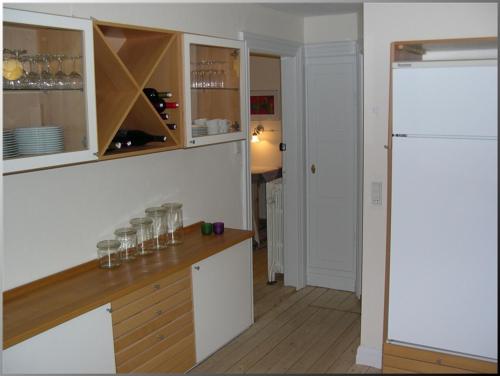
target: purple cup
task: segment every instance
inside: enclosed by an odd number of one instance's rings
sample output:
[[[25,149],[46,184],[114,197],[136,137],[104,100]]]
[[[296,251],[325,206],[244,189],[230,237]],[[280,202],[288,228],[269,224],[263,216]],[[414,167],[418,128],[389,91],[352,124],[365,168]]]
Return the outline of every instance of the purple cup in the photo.
[[[222,222],[217,222],[213,223],[213,232],[218,235],[222,234],[224,231],[224,223]]]

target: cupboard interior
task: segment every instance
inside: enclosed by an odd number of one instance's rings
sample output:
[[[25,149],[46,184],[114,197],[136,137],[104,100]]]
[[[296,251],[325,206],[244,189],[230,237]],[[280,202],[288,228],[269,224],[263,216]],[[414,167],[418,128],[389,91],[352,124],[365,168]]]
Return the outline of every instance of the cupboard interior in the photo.
[[[24,127],[57,126],[63,128],[64,152],[78,151],[87,149],[87,122],[84,89],[3,89],[3,123],[4,129],[14,129]],[[4,49],[15,50],[23,50],[27,52],[19,56],[51,55],[61,54],[69,58],[63,59],[62,68],[63,72],[69,74],[74,68],[83,78],[84,72],[82,64],[83,58],[73,60],[68,57],[83,56],[83,31],[53,28],[3,22],[3,43]],[[22,64],[24,69],[28,74],[33,69],[40,73],[43,63],[34,60],[30,63],[27,58]],[[52,57],[49,61],[50,72],[54,74],[59,68],[58,60]],[[4,53],[4,60],[9,56]]]
[[[240,58],[238,50],[231,48],[223,47],[207,46],[196,44],[190,44],[191,98],[191,115],[193,122],[197,119],[203,118],[208,120],[213,119],[226,119],[230,121],[231,126],[229,130],[239,131],[241,122],[240,105]],[[196,87],[195,78],[200,71],[210,77],[211,72],[217,72],[218,77],[222,79],[224,87]],[[207,78],[200,79],[206,82]]]
[[[94,22],[94,45],[96,76],[98,143],[98,154],[101,159],[107,159],[175,149],[182,147],[182,94],[180,56],[180,37],[178,33],[106,23]],[[150,134],[167,136],[167,143],[153,142],[145,145],[116,150],[107,150],[119,129],[129,130],[133,129],[140,130]],[[169,120],[163,120],[141,90],[146,87],[152,87],[160,91],[171,91],[175,96],[169,100],[174,100],[181,106],[177,109],[166,110],[169,116]],[[166,124],[174,123],[178,126],[176,130],[170,130]]]

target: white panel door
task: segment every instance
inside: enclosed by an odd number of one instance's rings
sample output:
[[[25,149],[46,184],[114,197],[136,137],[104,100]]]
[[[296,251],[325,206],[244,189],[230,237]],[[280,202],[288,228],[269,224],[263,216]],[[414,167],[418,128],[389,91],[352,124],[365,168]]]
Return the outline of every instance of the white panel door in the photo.
[[[356,278],[357,162],[356,132],[357,124],[357,73],[355,55],[335,57],[320,57],[306,60],[306,95],[308,166],[307,180],[308,184],[308,233],[307,284],[349,291],[354,291]]]
[[[497,353],[497,141],[432,138],[393,138],[390,280],[388,325],[388,340],[496,359]]]
[[[497,60],[483,62],[483,66],[453,66],[433,62],[417,63],[412,67],[393,69],[393,133],[414,134],[480,136],[496,137],[497,133]],[[477,65],[481,63],[472,62]]]
[[[251,240],[246,240],[206,259],[192,266],[192,276],[196,355],[196,361],[200,362],[231,340],[251,325],[253,320],[252,279],[252,253]]]
[[[3,351],[3,373],[41,374],[116,373],[111,315],[108,311],[110,303],[100,307],[57,326]]]

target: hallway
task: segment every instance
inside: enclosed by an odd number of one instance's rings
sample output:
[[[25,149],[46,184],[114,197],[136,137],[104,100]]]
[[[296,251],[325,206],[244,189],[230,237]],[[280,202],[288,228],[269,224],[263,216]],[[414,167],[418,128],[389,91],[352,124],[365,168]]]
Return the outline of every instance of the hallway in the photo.
[[[367,366],[355,365],[355,358],[360,336],[360,303],[353,293],[323,288],[309,286],[298,291],[291,287],[284,287],[282,278],[273,285],[268,285],[266,276],[267,264],[267,250],[263,248],[253,252],[254,260],[254,325],[192,370],[191,373],[380,373],[380,370]]]

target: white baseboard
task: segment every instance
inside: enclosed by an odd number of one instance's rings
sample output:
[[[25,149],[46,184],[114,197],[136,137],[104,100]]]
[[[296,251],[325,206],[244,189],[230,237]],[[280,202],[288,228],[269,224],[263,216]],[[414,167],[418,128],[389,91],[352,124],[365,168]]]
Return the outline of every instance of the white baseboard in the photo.
[[[364,346],[360,345],[357,350],[356,360],[356,364],[365,365],[380,369],[382,368],[382,350],[377,349]]]

